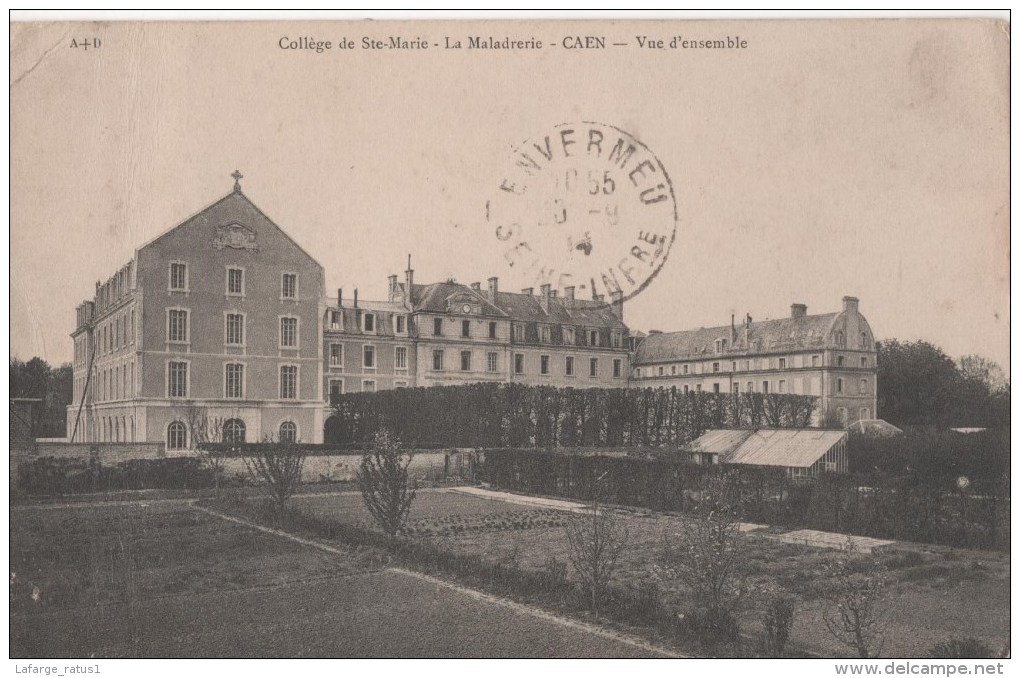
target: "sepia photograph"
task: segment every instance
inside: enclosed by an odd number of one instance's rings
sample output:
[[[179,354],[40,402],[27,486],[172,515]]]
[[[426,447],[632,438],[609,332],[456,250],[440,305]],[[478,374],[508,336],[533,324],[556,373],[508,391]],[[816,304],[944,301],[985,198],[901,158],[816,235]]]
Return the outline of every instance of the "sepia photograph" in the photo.
[[[915,16],[607,16],[330,19],[316,16],[107,13],[72,20],[38,11],[11,14],[10,28],[9,243],[9,668],[19,673],[139,675],[161,659],[688,659],[695,664],[653,664],[655,671],[770,670],[796,674],[1004,674],[1011,654],[1010,311],[1010,13]],[[351,664],[299,662],[292,670],[342,670]],[[209,676],[228,665],[199,662],[193,672]],[[243,661],[235,670],[269,671],[266,663]]]

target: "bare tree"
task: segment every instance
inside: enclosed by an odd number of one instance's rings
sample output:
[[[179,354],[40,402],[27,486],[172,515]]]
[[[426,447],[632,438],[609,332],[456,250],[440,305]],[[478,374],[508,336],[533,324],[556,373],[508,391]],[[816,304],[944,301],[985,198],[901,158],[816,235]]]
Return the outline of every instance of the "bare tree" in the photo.
[[[730,507],[729,498],[733,491],[732,482],[724,477],[712,481],[681,531],[663,541],[661,574],[666,578],[678,582],[689,594],[697,609],[704,611],[709,629],[726,636],[735,636],[736,626],[733,613],[749,590],[747,568],[749,557],[748,542],[740,533],[738,520]]]
[[[287,501],[296,491],[301,481],[307,450],[298,443],[275,442],[268,436],[262,443],[242,448],[242,458],[249,473],[258,485],[263,488],[273,501],[278,514],[282,516]]]
[[[617,515],[603,505],[601,500],[603,475],[594,482],[591,501],[580,513],[571,513],[567,521],[566,531],[570,549],[570,560],[590,599],[593,613],[598,619],[599,607],[620,555],[626,546],[628,535]]]
[[[414,453],[406,449],[389,429],[381,429],[375,436],[372,449],[364,454],[356,478],[367,509],[385,533],[394,537],[405,522],[416,493],[414,489],[409,487],[408,469]]]
[[[887,582],[885,567],[876,558],[859,554],[855,542],[848,536],[840,556],[829,567],[831,587],[830,606],[824,617],[826,628],[834,639],[856,651],[861,658],[871,658],[879,655],[883,644],[885,627],[881,602],[881,594]]]
[[[209,416],[207,408],[199,406],[193,403],[188,403],[184,408],[182,415],[188,428],[191,446],[195,453],[211,471],[213,475],[215,494],[219,497],[219,485],[225,464],[226,456],[222,450],[210,448],[210,444],[219,443],[222,439],[224,418]]]

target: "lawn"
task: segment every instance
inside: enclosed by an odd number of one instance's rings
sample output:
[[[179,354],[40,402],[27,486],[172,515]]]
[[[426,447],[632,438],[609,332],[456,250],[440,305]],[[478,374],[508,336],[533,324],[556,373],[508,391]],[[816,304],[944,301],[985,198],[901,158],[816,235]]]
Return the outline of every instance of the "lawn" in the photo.
[[[19,658],[102,657],[634,657],[654,655],[633,645],[540,618],[384,567],[385,555],[371,549],[343,549],[341,554],[327,553],[205,514],[180,504],[140,503],[131,505],[55,509],[32,508],[11,510],[10,656]]]
[[[888,623],[883,656],[922,657],[931,646],[954,636],[975,636],[996,649],[1003,646],[1009,631],[1009,558],[1006,554],[935,547],[926,548],[904,545],[880,556],[888,567],[890,581],[884,601]],[[557,563],[569,563],[569,548],[565,534],[566,512],[447,492],[420,493],[406,523],[408,536],[431,538],[449,550],[532,568],[554,567]],[[847,651],[834,643],[825,630],[823,616],[828,603],[825,596],[829,588],[825,567],[836,555],[835,551],[779,542],[765,534],[745,535],[751,553],[750,576],[752,583],[775,582],[798,598],[798,609],[791,642],[803,649],[831,657]],[[628,547],[620,560],[615,579],[624,585],[636,587],[652,581],[660,586],[666,599],[679,608],[684,608],[684,592],[675,582],[663,581],[656,571],[662,544],[685,526],[684,518],[637,512],[620,514],[628,534]],[[295,498],[294,506],[303,511],[353,524],[372,525],[358,495]],[[757,632],[756,612],[751,607],[740,614],[744,630]]]

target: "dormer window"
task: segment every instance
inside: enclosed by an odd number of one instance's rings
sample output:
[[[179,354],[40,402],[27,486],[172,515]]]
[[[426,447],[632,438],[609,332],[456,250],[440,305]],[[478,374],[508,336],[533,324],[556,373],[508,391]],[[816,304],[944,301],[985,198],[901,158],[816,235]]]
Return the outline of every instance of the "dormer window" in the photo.
[[[394,332],[397,334],[405,334],[407,331],[407,321],[406,316],[402,315],[394,315]]]
[[[615,348],[620,348],[622,345],[622,333],[618,331],[613,331],[611,336],[612,338],[612,346]]]
[[[541,325],[540,328],[540,338],[542,343],[551,343],[551,327],[547,325]]]
[[[563,330],[564,343],[570,345],[574,345],[576,342],[575,333],[575,329],[572,327],[564,327]]]
[[[597,330],[588,330],[588,346],[599,346],[599,334]]]
[[[376,329],[376,319],[375,314],[366,312],[362,318],[362,328],[365,333],[375,333]]]
[[[343,330],[343,312],[339,310],[329,310],[329,328],[332,330]]]

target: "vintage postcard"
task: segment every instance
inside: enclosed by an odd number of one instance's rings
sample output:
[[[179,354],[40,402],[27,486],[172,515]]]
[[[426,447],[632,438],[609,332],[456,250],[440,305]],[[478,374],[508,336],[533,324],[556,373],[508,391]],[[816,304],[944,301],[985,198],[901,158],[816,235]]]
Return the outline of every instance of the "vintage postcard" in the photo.
[[[111,658],[815,658],[788,670],[848,670],[865,657],[898,674],[955,660],[1000,674],[1010,652],[1009,23],[982,17],[956,19],[12,22],[10,26],[10,656],[17,672],[108,672]]]

